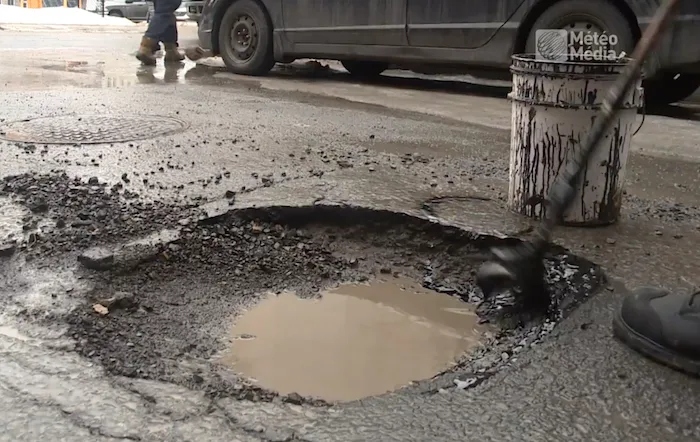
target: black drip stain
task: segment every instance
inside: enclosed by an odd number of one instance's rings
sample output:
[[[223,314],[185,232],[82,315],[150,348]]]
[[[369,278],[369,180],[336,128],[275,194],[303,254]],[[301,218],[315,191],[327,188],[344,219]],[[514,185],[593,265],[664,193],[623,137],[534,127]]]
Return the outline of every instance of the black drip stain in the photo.
[[[531,144],[536,128],[536,109],[533,107],[529,109],[527,123],[524,119],[522,113],[517,114],[516,127],[519,128],[525,127],[525,131],[518,131],[516,134],[518,144],[524,147],[517,150],[514,167],[517,170],[521,170],[521,179],[519,185],[518,199],[521,200],[523,196],[528,195],[528,199],[522,209],[528,217],[533,215],[534,207],[542,203],[541,195],[535,194],[534,190],[538,164],[531,157],[534,151]],[[524,132],[524,136],[520,137]]]
[[[623,124],[619,121],[617,125],[613,130],[612,137],[608,151],[608,158],[606,164],[606,168],[604,190],[603,196],[597,216],[600,221],[613,221],[617,218],[620,208],[622,196],[620,179],[621,165],[621,153],[629,135],[629,128],[623,131],[621,125]]]

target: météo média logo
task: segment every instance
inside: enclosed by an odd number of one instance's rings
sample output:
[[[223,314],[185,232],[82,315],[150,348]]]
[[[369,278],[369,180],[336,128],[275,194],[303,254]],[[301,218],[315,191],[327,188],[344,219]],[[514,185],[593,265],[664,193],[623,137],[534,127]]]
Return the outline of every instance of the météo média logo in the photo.
[[[570,31],[562,29],[540,29],[535,32],[536,46],[536,59],[552,61],[579,61],[588,62],[617,60],[622,54],[618,55],[614,48],[619,43],[616,35],[586,31]]]

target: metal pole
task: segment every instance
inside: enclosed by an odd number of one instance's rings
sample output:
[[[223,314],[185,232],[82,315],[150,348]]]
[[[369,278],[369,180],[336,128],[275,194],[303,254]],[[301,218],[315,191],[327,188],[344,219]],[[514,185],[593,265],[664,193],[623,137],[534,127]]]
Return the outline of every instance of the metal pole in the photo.
[[[101,2],[101,14],[103,18],[105,14],[105,0],[100,0]]]

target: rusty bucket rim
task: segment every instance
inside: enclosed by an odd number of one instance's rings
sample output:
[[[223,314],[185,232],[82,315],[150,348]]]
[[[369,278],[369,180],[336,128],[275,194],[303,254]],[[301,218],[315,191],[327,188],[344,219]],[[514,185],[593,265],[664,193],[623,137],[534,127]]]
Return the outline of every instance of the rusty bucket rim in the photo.
[[[537,59],[537,54],[531,53],[519,53],[511,55],[511,60],[516,61],[530,63],[546,64],[564,66],[593,67],[624,67],[633,60],[629,57],[623,57],[619,58],[614,61],[597,61],[593,62],[573,61],[546,60],[542,59]]]

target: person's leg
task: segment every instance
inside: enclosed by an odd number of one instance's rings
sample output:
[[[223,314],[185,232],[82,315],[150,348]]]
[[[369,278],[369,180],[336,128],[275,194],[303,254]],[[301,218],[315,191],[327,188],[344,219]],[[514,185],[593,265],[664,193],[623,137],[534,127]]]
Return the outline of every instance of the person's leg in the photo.
[[[613,321],[613,331],[615,336],[631,348],[656,361],[687,373],[700,376],[700,291],[685,295],[669,292],[654,288],[642,288],[631,293],[623,302]]]
[[[155,57],[156,53],[160,50],[160,42],[158,41],[154,41],[153,44],[153,51],[152,51]],[[152,19],[152,12],[154,12],[156,3],[157,0],[152,0],[151,2],[153,5],[153,11],[150,11],[150,6],[149,9],[148,24]]]
[[[149,23],[136,56],[143,64],[150,65],[155,65],[156,61],[153,51],[153,47],[160,41],[165,42],[169,38],[168,34],[171,23],[171,18],[174,19],[174,12],[179,6],[182,0],[158,0],[154,5],[154,13],[152,19]]]
[[[178,45],[178,39],[177,20],[173,12],[180,6],[181,2],[180,0],[167,0],[169,1],[173,1],[173,7],[172,12],[169,18],[169,24],[163,36],[163,40],[165,51],[165,57],[164,61],[167,63],[179,63],[184,60],[185,56],[179,52]]]
[[[159,13],[158,10],[164,0],[159,0],[155,7],[155,11],[142,40],[136,56],[144,65],[155,65],[156,63],[155,53],[159,48],[159,43],[162,39],[162,35],[167,27],[167,14]]]

